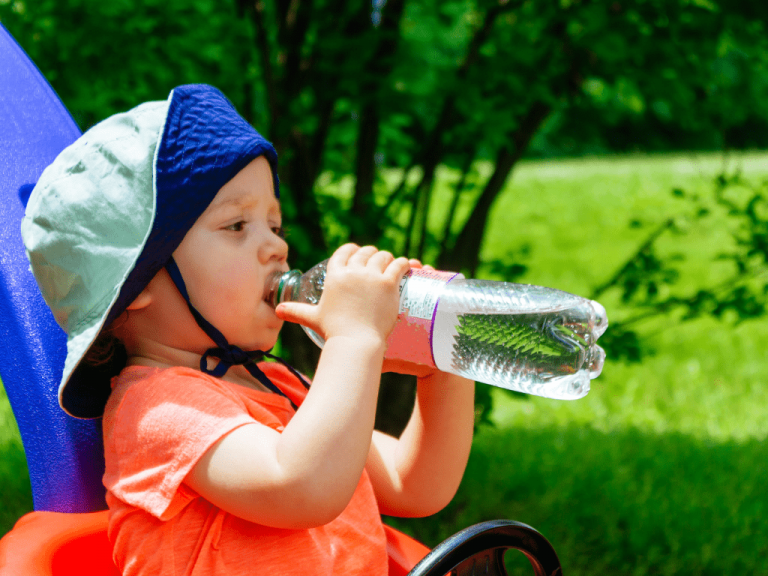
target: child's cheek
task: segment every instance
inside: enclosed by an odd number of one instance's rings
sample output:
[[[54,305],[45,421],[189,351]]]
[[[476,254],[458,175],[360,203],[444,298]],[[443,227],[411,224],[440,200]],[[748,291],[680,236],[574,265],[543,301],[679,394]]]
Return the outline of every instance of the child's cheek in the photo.
[[[230,270],[220,278],[219,285],[222,298],[222,304],[227,305],[240,307],[256,301],[255,295],[263,290],[256,286],[256,279],[250,266],[242,262],[238,265],[232,266]]]

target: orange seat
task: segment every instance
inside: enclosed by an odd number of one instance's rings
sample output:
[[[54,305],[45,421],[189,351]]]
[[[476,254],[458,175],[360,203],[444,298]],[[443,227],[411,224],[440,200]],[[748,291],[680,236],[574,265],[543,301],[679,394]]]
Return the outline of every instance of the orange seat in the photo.
[[[104,576],[118,576],[119,573],[112,560],[111,546],[107,537],[107,511],[80,514],[36,511],[27,514],[18,520],[13,529],[0,540],[0,573],[9,576],[53,575]]]

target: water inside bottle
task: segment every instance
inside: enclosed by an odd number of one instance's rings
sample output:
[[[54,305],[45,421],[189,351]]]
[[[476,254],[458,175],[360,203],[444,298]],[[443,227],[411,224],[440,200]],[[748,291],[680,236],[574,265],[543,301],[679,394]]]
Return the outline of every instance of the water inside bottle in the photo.
[[[465,377],[525,393],[560,399],[576,399],[585,396],[590,388],[590,380],[600,373],[604,354],[598,346],[593,344],[592,327],[587,323],[570,321],[560,310],[538,314],[465,314],[457,316],[456,333],[451,357],[453,370]]]

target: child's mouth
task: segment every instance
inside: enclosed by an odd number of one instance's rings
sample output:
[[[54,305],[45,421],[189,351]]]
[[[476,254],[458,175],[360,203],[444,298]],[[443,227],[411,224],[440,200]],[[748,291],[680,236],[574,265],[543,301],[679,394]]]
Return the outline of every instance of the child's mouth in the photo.
[[[265,281],[262,299],[270,305],[274,310],[279,302],[279,293],[280,281],[285,272],[278,270],[268,275]]]

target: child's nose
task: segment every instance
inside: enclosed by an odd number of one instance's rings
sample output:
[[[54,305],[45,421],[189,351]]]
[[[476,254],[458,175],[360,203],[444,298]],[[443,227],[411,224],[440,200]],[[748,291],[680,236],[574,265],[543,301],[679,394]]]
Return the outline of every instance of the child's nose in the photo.
[[[287,259],[289,246],[286,241],[278,235],[271,232],[267,241],[263,243],[260,248],[259,255],[260,260],[265,263],[274,260],[282,261]]]

